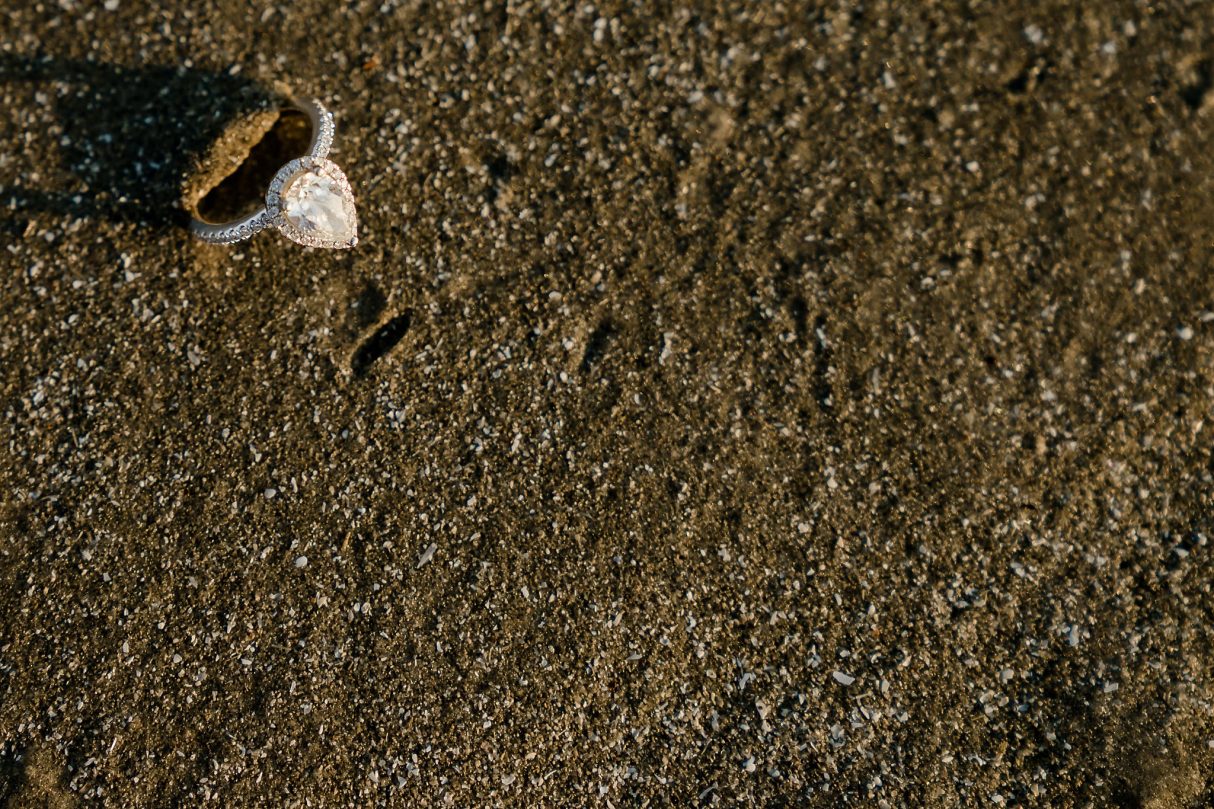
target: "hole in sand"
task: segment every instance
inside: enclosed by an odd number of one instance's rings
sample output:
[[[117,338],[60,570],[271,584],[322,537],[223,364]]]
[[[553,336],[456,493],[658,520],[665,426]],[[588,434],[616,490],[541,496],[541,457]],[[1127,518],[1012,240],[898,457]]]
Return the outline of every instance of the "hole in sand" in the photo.
[[[363,376],[374,363],[399,343],[409,328],[411,320],[411,309],[402,314],[394,317],[385,322],[360,345],[351,359],[351,369],[355,376]]]
[[[387,299],[383,292],[374,283],[367,281],[358,296],[350,304],[348,323],[352,336],[365,330],[377,322],[387,306]]]
[[[283,110],[261,139],[252,145],[235,169],[206,192],[197,203],[198,214],[206,221],[217,222],[231,221],[250,213],[264,203],[266,190],[277,171],[286,163],[307,153],[312,130],[306,116],[294,110]],[[230,164],[240,157],[237,145],[233,145]],[[222,152],[216,156],[220,161],[227,157]]]
[[[614,335],[615,329],[610,320],[603,320],[590,335],[587,340],[579,370],[582,374],[588,372],[591,368],[602,356],[606,350],[610,340]]]
[[[1214,82],[1214,63],[1207,59],[1199,62],[1193,69],[1188,81],[1180,88],[1180,95],[1185,104],[1193,111],[1199,111],[1204,104]]]

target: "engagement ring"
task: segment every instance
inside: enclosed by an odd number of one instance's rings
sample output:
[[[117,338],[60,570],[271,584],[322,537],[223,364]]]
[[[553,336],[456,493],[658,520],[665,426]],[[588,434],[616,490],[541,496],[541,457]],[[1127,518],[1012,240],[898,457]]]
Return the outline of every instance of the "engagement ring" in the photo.
[[[196,218],[191,221],[190,230],[206,242],[227,244],[243,240],[264,229],[275,227],[294,242],[312,247],[338,249],[353,248],[357,243],[357,218],[352,190],[342,170],[327,157],[334,135],[333,115],[317,100],[297,101],[292,99],[291,104],[308,117],[312,130],[311,144],[306,155],[285,164],[270,181],[263,207],[240,219],[224,223],[208,223]]]

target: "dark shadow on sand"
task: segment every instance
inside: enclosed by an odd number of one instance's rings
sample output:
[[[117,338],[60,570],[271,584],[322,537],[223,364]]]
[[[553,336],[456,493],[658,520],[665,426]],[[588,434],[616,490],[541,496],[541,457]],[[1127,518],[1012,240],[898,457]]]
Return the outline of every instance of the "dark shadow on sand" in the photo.
[[[169,66],[130,67],[47,56],[0,55],[0,85],[40,84],[63,132],[31,133],[34,138],[45,137],[62,171],[50,170],[42,183],[0,185],[0,233],[12,234],[22,229],[30,213],[48,212],[66,217],[100,219],[160,227],[183,225],[187,219],[180,206],[182,185],[188,171],[234,118],[275,105],[272,91],[257,82],[230,73]]]

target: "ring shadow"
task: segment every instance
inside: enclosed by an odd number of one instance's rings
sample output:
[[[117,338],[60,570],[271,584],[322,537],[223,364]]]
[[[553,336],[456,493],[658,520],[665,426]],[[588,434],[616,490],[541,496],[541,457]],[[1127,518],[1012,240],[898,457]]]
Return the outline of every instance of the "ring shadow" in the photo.
[[[23,230],[23,214],[45,212],[70,217],[133,223],[151,227],[185,226],[189,218],[181,206],[182,187],[189,173],[234,118],[275,106],[275,93],[257,82],[230,73],[171,66],[129,67],[86,60],[0,54],[0,86],[27,83],[45,86],[46,104],[52,104],[59,127],[57,158],[61,169],[51,186],[0,185],[0,230]]]

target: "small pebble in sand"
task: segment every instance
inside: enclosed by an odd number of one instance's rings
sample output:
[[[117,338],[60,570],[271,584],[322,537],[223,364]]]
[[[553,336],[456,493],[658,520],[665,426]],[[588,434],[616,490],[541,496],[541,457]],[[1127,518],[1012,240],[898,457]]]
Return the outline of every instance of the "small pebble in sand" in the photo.
[[[1072,625],[1067,634],[1067,642],[1072,647],[1078,646],[1081,638],[1079,625]]]
[[[835,681],[844,686],[849,686],[853,684],[856,678],[844,672],[836,670],[832,675]]]
[[[302,555],[294,559],[294,566],[299,569],[306,568],[308,564],[308,560],[306,556]]]

